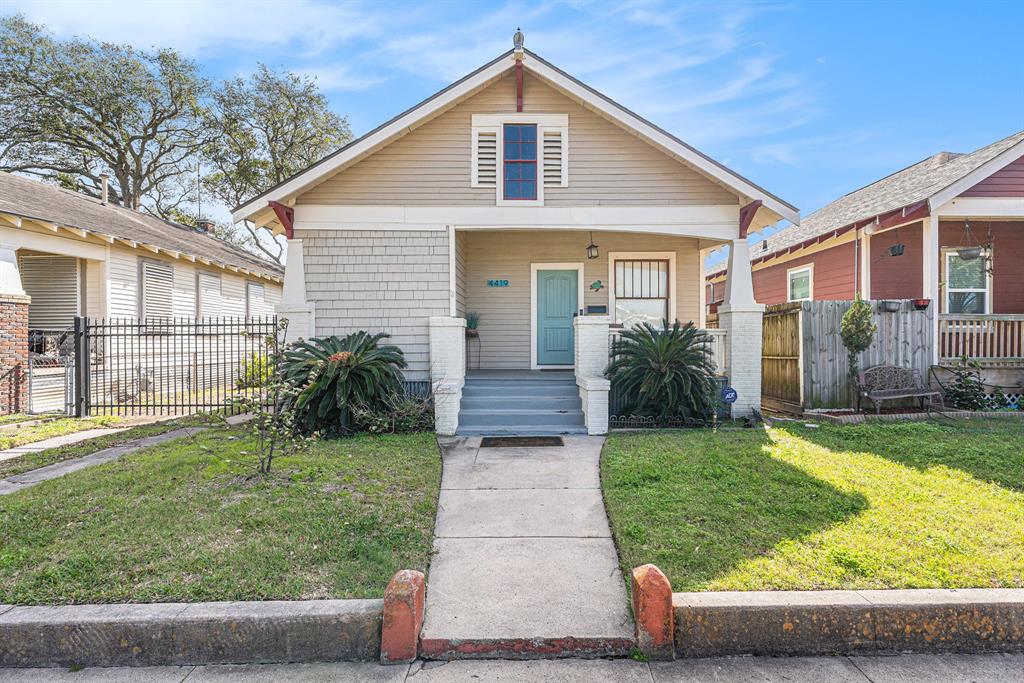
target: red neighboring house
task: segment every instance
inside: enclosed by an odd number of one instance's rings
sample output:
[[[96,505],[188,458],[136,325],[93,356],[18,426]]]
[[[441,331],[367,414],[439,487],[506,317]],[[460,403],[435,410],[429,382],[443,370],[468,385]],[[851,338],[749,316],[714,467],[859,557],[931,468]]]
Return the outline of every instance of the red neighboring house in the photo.
[[[1024,365],[1024,135],[1023,131],[970,153],[940,153],[846,195],[806,217],[799,226],[786,227],[750,248],[755,299],[763,305],[802,300],[851,300],[859,292],[864,299],[929,299],[936,308],[934,363],[947,363],[965,354],[1019,376]],[[724,293],[725,270],[707,275],[707,302],[712,311]]]

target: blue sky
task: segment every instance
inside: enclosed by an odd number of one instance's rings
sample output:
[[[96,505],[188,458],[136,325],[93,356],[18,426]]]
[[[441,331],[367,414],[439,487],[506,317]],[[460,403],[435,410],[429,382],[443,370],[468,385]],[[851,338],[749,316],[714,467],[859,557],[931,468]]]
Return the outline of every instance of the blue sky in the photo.
[[[63,37],[77,34],[144,47],[170,45],[201,62],[210,76],[247,75],[258,61],[316,75],[337,112],[347,115],[358,136],[509,48],[515,27],[522,26],[528,48],[800,208],[804,216],[834,198],[939,151],[969,151],[1024,128],[1024,2],[809,2],[710,3],[604,2],[409,2],[327,3],[308,0],[232,2],[37,2],[4,0],[2,12],[21,12]]]

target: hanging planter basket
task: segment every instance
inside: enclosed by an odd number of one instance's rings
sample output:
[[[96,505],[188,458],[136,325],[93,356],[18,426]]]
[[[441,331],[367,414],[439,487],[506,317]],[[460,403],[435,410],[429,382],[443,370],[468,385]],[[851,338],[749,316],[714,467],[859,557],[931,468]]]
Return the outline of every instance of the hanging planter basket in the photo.
[[[905,245],[901,243],[890,245],[888,252],[890,257],[896,257],[904,255]]]
[[[883,312],[894,313],[900,311],[902,305],[901,301],[895,300],[884,300],[879,303],[880,308]]]
[[[960,259],[968,261],[978,259],[982,254],[983,249],[980,245],[975,247],[971,247],[959,249],[956,251]]]
[[[915,310],[921,311],[925,310],[929,307],[931,300],[927,298],[919,298],[911,300]]]

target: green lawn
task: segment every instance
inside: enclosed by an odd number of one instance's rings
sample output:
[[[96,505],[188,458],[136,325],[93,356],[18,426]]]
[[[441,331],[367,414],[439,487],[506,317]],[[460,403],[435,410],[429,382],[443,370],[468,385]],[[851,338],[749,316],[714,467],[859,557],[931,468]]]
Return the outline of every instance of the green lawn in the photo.
[[[0,426],[13,424],[21,422],[39,420],[48,417],[47,415],[34,415],[22,413],[12,413],[14,414],[0,415]]]
[[[183,427],[205,425],[211,423],[211,419],[203,414],[184,418],[141,425],[124,430],[98,436],[73,444],[25,454],[15,458],[0,461],[0,478],[8,477],[62,461],[78,458],[112,446],[143,437],[152,436]],[[92,424],[88,429],[97,426]]]
[[[799,423],[778,423],[777,428],[713,433],[702,431],[623,433],[610,436],[601,459],[604,495],[624,570],[650,561],[665,571],[676,591],[873,588],[971,587],[1024,587],[1024,422],[1013,418],[950,423],[914,422],[808,428]]]
[[[256,477],[251,441],[236,430],[215,429],[167,443],[0,498],[0,603],[37,604],[379,597],[396,569],[427,569],[442,465],[433,434],[375,436],[319,442],[308,453],[275,461],[272,475]]]
[[[45,422],[41,424],[7,430],[0,432],[0,450],[21,446],[54,437],[96,428],[116,426],[120,419],[112,416],[99,416],[92,418],[62,418]]]

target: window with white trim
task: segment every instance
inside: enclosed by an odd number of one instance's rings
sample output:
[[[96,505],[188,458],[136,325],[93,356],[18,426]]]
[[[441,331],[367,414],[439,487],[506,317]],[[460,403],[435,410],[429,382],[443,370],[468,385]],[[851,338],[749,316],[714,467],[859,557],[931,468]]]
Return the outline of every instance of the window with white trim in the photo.
[[[635,326],[645,322],[660,328],[666,320],[670,320],[669,309],[670,286],[669,279],[669,261],[665,259],[630,259],[615,259],[614,266],[614,322],[627,327]]]
[[[511,206],[534,206],[543,205],[545,187],[568,187],[568,116],[564,114],[518,114],[475,114],[472,118],[471,157],[471,186],[475,188],[495,188],[496,204]]]
[[[802,267],[787,270],[787,299],[789,302],[811,300],[813,293],[813,266],[810,265]]]
[[[962,259],[956,250],[945,251],[946,312],[952,314],[985,314],[991,310],[991,279],[987,271],[988,256],[987,252],[974,259],[968,260]]]
[[[173,315],[173,266],[167,263],[150,259],[139,259],[139,295],[138,299],[139,317],[144,320],[151,320],[169,318]]]

